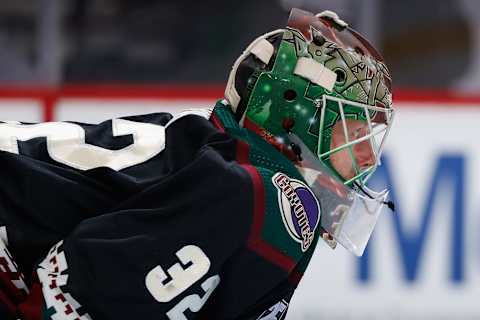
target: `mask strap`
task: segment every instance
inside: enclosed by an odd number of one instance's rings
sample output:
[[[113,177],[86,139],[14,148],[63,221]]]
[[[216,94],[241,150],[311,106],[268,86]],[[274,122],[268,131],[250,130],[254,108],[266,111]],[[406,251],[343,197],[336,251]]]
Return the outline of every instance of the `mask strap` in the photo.
[[[356,182],[354,182],[354,184],[358,189],[362,191],[362,193],[366,195],[368,197],[373,200],[376,200],[367,190],[362,187],[360,183]],[[395,211],[395,206],[394,202],[390,200],[388,201],[386,201],[382,200],[381,203],[383,203],[385,205],[393,212]]]

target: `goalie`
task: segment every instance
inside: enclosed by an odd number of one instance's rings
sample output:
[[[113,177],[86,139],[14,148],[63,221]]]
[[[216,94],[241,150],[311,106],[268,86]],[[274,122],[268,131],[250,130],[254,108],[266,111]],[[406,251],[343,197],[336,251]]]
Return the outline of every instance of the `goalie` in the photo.
[[[185,111],[173,117],[165,112],[110,120],[96,125],[68,122],[25,124],[14,122],[0,123],[0,312],[1,319],[92,319],[96,320],[149,319],[191,320],[196,319],[284,319],[290,299],[308,264],[319,239],[324,239],[333,249],[337,242],[358,256],[362,254],[387,194],[370,190],[364,185],[379,163],[382,149],[393,118],[390,75],[379,53],[361,36],[330,11],[316,15],[293,8],[286,28],[271,32],[256,39],[235,62],[225,90],[225,97],[212,108]]]

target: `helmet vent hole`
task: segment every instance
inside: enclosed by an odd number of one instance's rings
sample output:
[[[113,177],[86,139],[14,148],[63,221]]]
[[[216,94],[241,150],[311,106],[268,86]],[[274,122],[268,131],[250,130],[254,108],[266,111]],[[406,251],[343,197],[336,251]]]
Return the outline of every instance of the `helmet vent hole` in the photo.
[[[335,72],[337,76],[336,83],[339,84],[343,84],[345,82],[346,78],[346,74],[344,70],[338,69],[334,71]]]
[[[314,40],[312,40],[314,44],[320,47],[323,46],[323,45],[326,41],[324,37],[322,35],[318,34],[314,34],[313,39]]]
[[[290,101],[294,101],[297,96],[297,94],[294,90],[290,89],[289,89],[284,92],[284,96],[285,100]]]

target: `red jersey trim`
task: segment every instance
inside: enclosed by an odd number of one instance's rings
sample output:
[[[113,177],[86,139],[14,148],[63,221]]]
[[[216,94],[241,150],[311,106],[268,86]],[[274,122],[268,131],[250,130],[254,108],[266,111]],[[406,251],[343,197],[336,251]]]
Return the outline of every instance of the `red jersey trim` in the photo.
[[[261,176],[255,167],[250,164],[248,155],[249,151],[249,145],[242,141],[238,141],[237,152],[237,160],[250,176],[253,184],[254,207],[253,214],[253,220],[248,241],[248,248],[264,258],[268,261],[278,266],[288,272],[290,272],[295,268],[296,264],[295,260],[286,255],[281,251],[264,241],[261,237],[261,231],[264,223],[265,213],[265,187]]]
[[[36,278],[35,281],[30,289],[30,293],[26,301],[18,305],[18,311],[22,319],[35,320],[43,320],[43,313],[44,299],[41,286]]]
[[[210,120],[215,127],[220,131],[223,133],[225,133],[225,128],[221,122],[218,118],[215,113],[215,111],[213,111],[210,117]]]
[[[294,270],[289,276],[288,281],[289,279],[289,282],[295,285],[298,285],[302,278],[304,274],[304,273],[301,272],[297,270]]]
[[[250,165],[249,160],[249,145],[246,143],[240,140],[238,140],[237,148],[237,152],[236,156],[237,160],[240,164],[245,165],[247,164]],[[263,187],[263,182],[262,184],[262,189]],[[263,188],[262,191],[263,193]]]

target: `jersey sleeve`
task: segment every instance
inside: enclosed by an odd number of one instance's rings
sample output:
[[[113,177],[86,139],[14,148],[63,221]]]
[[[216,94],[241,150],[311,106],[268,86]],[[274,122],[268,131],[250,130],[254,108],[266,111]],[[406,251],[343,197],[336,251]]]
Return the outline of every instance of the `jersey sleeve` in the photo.
[[[217,158],[218,154],[205,147],[192,162],[188,170],[178,172],[173,179],[160,182],[110,213],[86,220],[79,224],[71,234],[53,248],[37,269],[47,309],[52,314],[63,315],[67,311],[81,319],[200,319],[199,312],[223,283],[228,283],[230,259],[242,250],[251,225],[250,180],[244,171]]]

